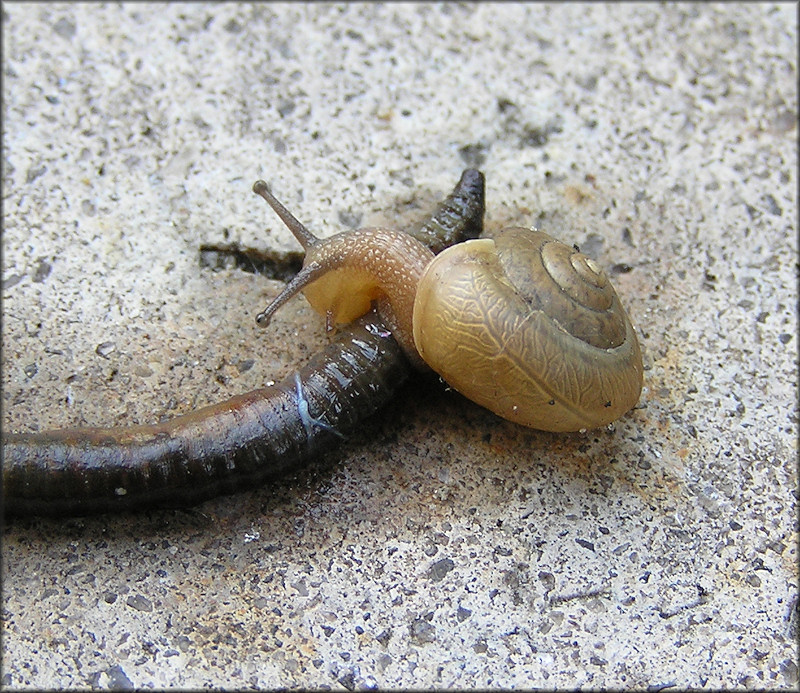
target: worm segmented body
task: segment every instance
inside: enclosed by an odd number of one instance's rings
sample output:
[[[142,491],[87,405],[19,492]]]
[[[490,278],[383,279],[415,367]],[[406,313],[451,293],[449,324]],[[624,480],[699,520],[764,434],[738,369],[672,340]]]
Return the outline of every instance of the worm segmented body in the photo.
[[[277,385],[247,393],[160,424],[110,428],[79,428],[36,433],[3,435],[3,501],[6,514],[25,515],[76,515],[160,506],[188,505],[244,488],[293,469],[329,448],[356,425],[387,402],[412,371],[404,354],[382,320],[372,312],[340,332],[337,338],[303,367]],[[467,170],[449,197],[417,233],[421,240],[436,247],[451,244],[481,232],[484,207],[484,179],[480,171]]]
[[[11,434],[3,437],[3,478],[5,510],[13,514],[65,515],[139,508],[155,505],[187,505],[250,486],[293,468],[329,448],[346,431],[387,402],[408,376],[410,369],[394,339],[374,314],[339,336],[305,366],[274,386],[250,392],[159,424],[128,427],[66,429],[33,434]]]

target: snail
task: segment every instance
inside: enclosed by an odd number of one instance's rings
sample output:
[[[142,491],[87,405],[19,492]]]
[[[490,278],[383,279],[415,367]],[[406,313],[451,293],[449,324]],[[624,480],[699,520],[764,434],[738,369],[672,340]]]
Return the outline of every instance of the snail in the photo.
[[[288,299],[302,291],[311,306],[325,317],[328,330],[363,315],[373,303],[411,363],[419,369],[431,368],[458,392],[505,419],[536,429],[561,432],[603,427],[636,405],[642,388],[643,370],[639,345],[633,326],[607,276],[595,261],[541,231],[519,227],[505,229],[495,239],[479,238],[451,246],[435,256],[428,247],[404,233],[386,228],[367,228],[344,232],[322,239],[315,237],[273,196],[264,181],[257,181],[252,190],[265,199],[305,249],[304,267],[256,319],[262,328]]]

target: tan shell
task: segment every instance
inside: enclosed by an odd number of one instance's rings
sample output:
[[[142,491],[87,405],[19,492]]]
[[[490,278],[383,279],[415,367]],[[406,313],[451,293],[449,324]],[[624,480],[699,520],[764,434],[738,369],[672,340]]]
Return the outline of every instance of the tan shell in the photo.
[[[633,327],[605,273],[592,260],[546,234],[529,229],[515,228],[503,232],[496,240],[482,239],[465,242],[445,250],[432,261],[419,285],[414,305],[414,342],[424,361],[462,394],[506,419],[534,428],[552,431],[572,431],[604,426],[636,405],[642,388],[643,370],[639,346]]]

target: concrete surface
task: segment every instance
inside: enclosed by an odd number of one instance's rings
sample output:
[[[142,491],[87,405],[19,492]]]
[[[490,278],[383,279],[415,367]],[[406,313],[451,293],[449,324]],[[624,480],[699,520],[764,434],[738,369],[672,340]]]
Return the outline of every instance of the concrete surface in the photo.
[[[233,268],[213,271],[199,264],[200,245],[235,243],[281,255],[298,249],[250,186],[261,176],[299,217],[323,234],[378,221],[403,224],[421,217],[470,164],[487,173],[488,224],[534,223],[589,253],[607,267],[642,336],[647,384],[639,407],[609,429],[565,436],[521,430],[430,384],[415,383],[359,434],[317,464],[279,483],[185,510],[63,521],[13,521],[3,540],[2,679],[3,687],[299,687],[357,689],[375,687],[796,688],[797,637],[797,42],[795,5],[532,5],[3,4],[3,426],[7,430],[152,421],[253,388],[288,372],[324,342],[321,323],[299,299],[282,312],[266,335],[252,318],[282,284]]]

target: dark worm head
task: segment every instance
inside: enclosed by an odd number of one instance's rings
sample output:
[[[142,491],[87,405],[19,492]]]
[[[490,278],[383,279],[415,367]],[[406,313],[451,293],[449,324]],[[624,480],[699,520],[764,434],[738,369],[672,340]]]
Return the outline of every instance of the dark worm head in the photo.
[[[485,179],[483,173],[475,169],[466,169],[454,189],[439,206],[432,216],[417,228],[409,231],[411,235],[429,247],[437,254],[446,247],[465,240],[476,238],[482,233],[485,208]]]

